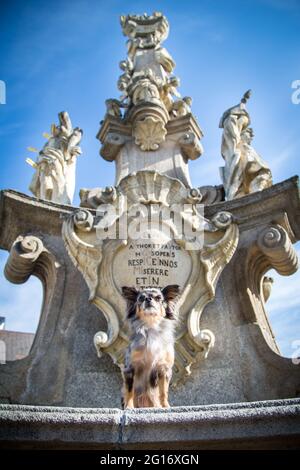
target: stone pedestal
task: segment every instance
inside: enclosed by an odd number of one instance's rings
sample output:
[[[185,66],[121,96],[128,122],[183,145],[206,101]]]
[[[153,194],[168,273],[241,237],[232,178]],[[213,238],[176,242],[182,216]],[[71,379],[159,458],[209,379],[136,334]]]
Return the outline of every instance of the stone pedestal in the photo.
[[[102,145],[100,153],[103,158],[108,161],[115,161],[116,169],[115,185],[117,186],[123,178],[130,174],[143,170],[157,171],[158,172],[182,181],[185,186],[191,187],[188,165],[188,160],[194,160],[202,154],[203,150],[200,139],[204,136],[197,122],[193,116],[190,114],[170,121],[166,126],[166,135],[164,140],[156,150],[147,150],[141,151],[132,135],[132,124],[128,121],[122,122],[118,118],[107,115],[97,135]],[[146,112],[149,113],[149,105]],[[155,134],[155,127],[153,131]]]
[[[200,357],[182,383],[170,390],[170,402],[172,406],[228,403],[298,397],[300,388],[299,366],[293,364],[291,360],[280,356],[267,319],[266,310],[259,287],[259,280],[264,272],[272,267],[286,274],[295,270],[295,261],[290,243],[280,243],[287,234],[292,241],[299,240],[299,201],[298,178],[293,178],[259,193],[252,194],[242,199],[206,206],[206,216],[212,218],[214,214],[224,210],[231,212],[239,227],[239,243],[234,256],[221,275],[217,286],[214,300],[207,304],[201,316],[201,329],[213,331],[216,340],[206,359]],[[44,247],[32,265],[31,272],[39,277],[44,286],[44,298],[39,325],[31,352],[27,358],[0,366],[0,396],[3,403],[89,407],[120,407],[121,376],[118,366],[113,364],[111,357],[102,350],[102,357],[98,358],[93,342],[94,335],[99,331],[106,331],[107,325],[100,307],[89,302],[89,293],[81,274],[74,266],[65,249],[61,234],[63,221],[77,208],[42,201],[11,191],[2,191],[1,196],[1,228],[0,247],[9,250],[20,235],[39,238]],[[268,235],[274,231],[279,240]],[[276,242],[272,245],[268,244],[269,237]],[[281,259],[279,266],[275,260]]]

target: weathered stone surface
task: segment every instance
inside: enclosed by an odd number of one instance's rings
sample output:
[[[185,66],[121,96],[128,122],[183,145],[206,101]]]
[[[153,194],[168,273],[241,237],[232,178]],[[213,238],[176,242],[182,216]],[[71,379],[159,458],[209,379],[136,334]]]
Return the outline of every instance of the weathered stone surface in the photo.
[[[122,286],[127,285],[131,286],[146,287],[155,284],[162,288],[169,284],[177,284],[181,286],[185,286],[190,274],[192,266],[191,259],[186,251],[182,250],[180,246],[174,242],[168,242],[164,244],[155,243],[155,242],[140,241],[132,240],[123,250],[118,252],[115,257],[113,266],[114,278],[117,285]],[[120,270],[120,266],[127,268]]]
[[[117,409],[37,407],[16,405],[0,405],[0,448],[53,449],[176,449],[181,450],[198,449],[297,449],[300,444],[300,399],[284,400],[221,405],[175,407],[168,409],[143,409],[122,411]]]
[[[102,157],[109,161],[115,161],[116,167],[115,185],[119,184],[123,178],[130,174],[143,170],[157,171],[159,173],[178,179],[187,187],[191,187],[191,182],[189,172],[188,163],[189,159],[194,159],[199,157],[203,152],[200,140],[203,134],[192,114],[169,121],[166,127],[167,135],[157,149],[141,151],[130,135],[130,124],[109,116],[105,118],[97,137],[103,144],[100,152]]]
[[[126,176],[141,170],[155,170],[161,173],[179,179],[187,188],[191,185],[188,168],[187,161],[196,159],[204,152],[200,140],[203,134],[191,111],[192,98],[188,97],[182,98],[177,89],[180,84],[179,79],[171,74],[175,66],[173,59],[161,43],[168,35],[169,27],[167,19],[160,13],[156,12],[152,15],[131,15],[121,17],[121,25],[124,33],[129,39],[127,43],[128,51],[126,60],[120,61],[120,67],[123,72],[118,81],[118,87],[122,94],[120,100],[114,99],[106,100],[107,111],[97,136],[102,145],[100,153],[103,158],[116,163],[116,186]]]
[[[0,447],[8,446],[26,448],[83,448],[95,447],[100,449],[111,443],[118,446],[121,411],[117,409],[110,409],[68,408],[42,407],[36,407],[12,405],[2,405],[0,408]]]
[[[171,75],[176,63],[161,44],[168,35],[169,25],[162,13],[121,16],[122,31],[127,37],[128,55],[120,64],[118,87],[122,94],[120,99],[106,99],[106,113],[97,137],[102,145],[100,152],[103,158],[116,164],[116,186],[80,190],[81,209],[64,205],[71,203],[75,185],[75,164],[82,132],[79,128],[73,128],[67,112],[59,113],[60,126],[52,126],[50,135],[36,162],[27,160],[36,170],[30,188],[39,200],[11,191],[2,191],[0,202],[0,247],[11,252],[4,271],[7,279],[17,284],[24,283],[32,275],[38,276],[43,286],[44,297],[38,329],[28,357],[0,365],[0,402],[7,404],[0,406],[0,444],[4,447],[45,448],[144,449],[297,448],[300,443],[300,366],[281,356],[269,323],[265,304],[271,291],[271,281],[266,274],[271,268],[283,275],[290,275],[298,269],[298,260],[293,245],[300,237],[300,204],[298,179],[294,178],[273,186],[270,170],[250,144],[253,134],[245,104],[251,93],[246,93],[239,104],[224,113],[219,126],[223,128],[222,153],[226,165],[221,170],[223,186],[192,188],[189,176],[188,161],[197,159],[204,151],[200,142],[203,134],[191,110],[192,98],[178,94],[179,79]],[[125,350],[129,341],[129,329],[125,316],[125,302],[121,295],[123,285],[163,287],[171,283],[180,284],[179,309],[175,338],[175,362],[169,400],[173,408],[120,411],[121,377]]]
[[[121,293],[123,285],[131,285],[137,287],[165,287],[172,282],[180,285],[180,316],[177,327],[175,364],[172,383],[176,386],[192,373],[191,367],[206,357],[214,342],[214,335],[209,329],[200,329],[200,318],[207,303],[213,300],[218,279],[222,271],[234,254],[238,243],[238,228],[230,213],[223,211],[217,213],[210,220],[206,219],[196,205],[199,191],[194,197],[193,190],[188,190],[180,181],[154,172],[144,171],[127,176],[116,189],[116,198],[111,209],[118,208],[118,211],[107,211],[104,205],[104,214],[101,218],[101,204],[98,208],[96,215],[84,209],[77,211],[64,222],[62,232],[66,248],[74,264],[82,274],[90,290],[90,299],[105,315],[108,325],[107,331],[99,331],[95,337],[95,344],[100,358],[103,353],[108,353],[121,369],[124,367],[124,356],[130,337],[129,326],[125,319],[125,306]]]
[[[299,396],[300,384],[299,366],[293,364],[291,360],[280,356],[268,323],[262,294],[256,290],[255,278],[259,273],[272,267],[272,258],[262,253],[257,242],[260,233],[270,226],[281,226],[292,242],[300,239],[300,213],[298,179],[292,178],[263,191],[235,200],[217,203],[205,207],[205,215],[210,218],[220,211],[229,211],[238,223],[240,238],[236,253],[221,275],[217,286],[214,300],[206,306],[201,317],[201,329],[212,330],[216,338],[215,345],[205,361],[195,367],[192,374],[185,383],[170,391],[170,405],[193,405],[275,399]],[[77,209],[35,199],[13,191],[3,191],[1,195],[0,214],[0,247],[9,250],[18,236],[35,236],[42,240],[44,248],[51,254],[50,264],[44,267],[51,277],[53,285],[44,292],[47,299],[42,308],[40,322],[32,349],[28,358],[0,365],[0,396],[2,401],[14,403],[88,407],[120,407],[121,379],[119,369],[105,353],[99,360],[93,344],[94,335],[98,331],[106,331],[107,326],[103,313],[88,301],[89,293],[81,275],[75,268],[66,252],[61,236],[63,219]],[[255,270],[249,268],[252,251],[260,254]],[[295,263],[287,250],[286,255],[286,269],[292,269]]]

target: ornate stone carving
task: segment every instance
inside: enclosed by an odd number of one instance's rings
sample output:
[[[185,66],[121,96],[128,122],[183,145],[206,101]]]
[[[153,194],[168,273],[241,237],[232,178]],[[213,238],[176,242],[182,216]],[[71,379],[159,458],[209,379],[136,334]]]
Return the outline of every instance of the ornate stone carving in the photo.
[[[203,153],[203,149],[199,141],[202,136],[202,132],[192,114],[191,109],[192,100],[189,96],[181,98],[178,88],[180,83],[178,78],[172,74],[175,64],[169,53],[160,44],[167,36],[169,28],[166,18],[159,12],[152,15],[131,15],[121,17],[121,23],[124,35],[128,37],[128,57],[119,63],[122,73],[118,81],[118,88],[122,93],[120,100],[112,99],[106,100],[107,113],[97,136],[102,143],[101,154],[108,161],[116,160],[117,169],[116,185],[125,176],[136,171],[155,168],[162,173],[179,178],[186,186],[190,185],[187,164],[187,159],[196,159]],[[141,158],[136,156],[140,150],[149,153],[145,159],[145,163],[141,167]],[[170,136],[177,133],[175,140]]]
[[[150,116],[136,122],[133,131],[133,136],[134,134],[136,144],[144,151],[154,150],[158,149],[160,144],[164,141],[167,132],[163,122]]]
[[[110,187],[81,190],[81,209],[36,199],[12,190],[0,193],[0,247],[11,251],[5,270],[7,278],[17,283],[25,281],[33,273],[43,282],[44,297],[40,321],[32,349],[26,358],[0,365],[0,401],[30,405],[113,407],[119,406],[120,392],[117,368],[109,366],[109,358],[99,362],[91,349],[93,338],[98,355],[108,354],[121,368],[129,337],[121,288],[124,283],[139,286],[163,286],[172,283],[182,286],[176,334],[176,357],[173,386],[180,384],[190,374],[194,374],[189,383],[172,394],[172,405],[254,401],[299,396],[300,382],[298,361],[280,356],[266,310],[272,284],[267,272],[273,268],[283,275],[293,274],[299,263],[291,244],[300,239],[299,216],[299,182],[296,177],[270,187],[270,172],[251,146],[250,118],[245,108],[248,93],[239,105],[223,115],[225,174],[235,184],[226,186],[228,200],[247,194],[246,198],[224,201],[224,187],[193,187],[189,178],[188,163],[202,153],[200,142],[202,133],[191,110],[191,99],[178,94],[179,80],[174,75],[175,62],[161,44],[168,34],[168,23],[161,14],[123,17],[122,24],[128,40],[128,58],[120,63],[121,75],[118,82],[121,98],[106,100],[106,112],[98,137],[102,144],[101,154],[108,161],[116,161],[116,180]],[[60,202],[56,185],[63,187],[63,159],[79,152],[80,129],[76,134],[66,116],[62,114],[60,125],[53,127],[50,138],[39,157],[43,162],[37,170],[37,176],[46,179],[35,195]],[[152,130],[136,142],[136,132],[149,122],[159,124],[165,135],[159,139]],[[70,256],[69,260],[61,238],[62,225],[65,244]],[[86,302],[87,289],[94,306]],[[14,437],[18,430],[7,430]],[[111,423],[114,428],[116,421],[112,415]],[[214,354],[209,353],[215,342]]]
[[[106,109],[107,109],[106,113],[109,115],[111,115],[118,118],[121,118],[122,116],[121,108],[126,108],[129,106],[123,103],[123,102],[116,99],[108,99],[105,101]]]
[[[121,149],[124,145],[126,141],[126,138],[122,135],[115,133],[112,132],[107,134],[104,141],[103,140],[103,145],[101,149],[101,154],[104,159],[108,161],[113,161],[116,157]]]
[[[121,16],[120,20],[124,35],[128,36],[133,41],[137,42],[139,48],[146,49],[158,46],[162,42],[167,38],[169,31],[169,25],[166,17],[159,12],[156,12],[151,15],[143,14],[145,15],[133,15]]]
[[[298,259],[297,254],[285,229],[277,224],[266,228],[261,232],[258,238],[257,244],[263,254],[271,267],[277,270],[280,275],[290,275],[296,272],[298,268]]]
[[[102,241],[96,240],[91,244],[81,238],[78,234],[87,234],[92,231],[94,221],[94,217],[88,210],[80,209],[74,213],[73,217],[63,224],[63,238],[68,240],[67,249],[70,256],[74,264],[82,274],[88,285],[90,290],[90,300],[94,299],[98,281],[98,268],[102,259]],[[88,235],[83,238],[90,238]]]
[[[47,142],[39,154],[37,161],[33,162],[31,159],[27,159],[28,163],[36,169],[35,173],[32,179],[29,189],[36,197],[58,203],[65,204],[71,204],[74,195],[75,187],[75,180],[76,158],[82,153],[79,144],[81,140],[83,132],[77,127],[73,129],[71,121],[67,112],[60,112],[59,115],[60,126],[51,125],[51,134]]]
[[[173,118],[184,116],[191,113],[192,98],[190,97],[183,97],[183,98],[173,103],[170,112],[170,116]]]
[[[135,82],[134,82],[130,91],[130,95],[132,96],[132,101],[133,105],[138,105],[142,103],[152,103],[160,105],[160,96],[157,84],[154,78],[150,79],[151,75],[148,71],[148,74],[144,73],[140,76],[136,78]]]
[[[21,235],[16,238],[11,247],[10,252],[4,270],[5,277],[11,282],[15,284],[21,284],[26,282],[31,275],[34,275],[39,278],[43,285],[44,291],[44,300],[42,308],[42,314],[46,312],[52,299],[54,293],[54,289],[57,279],[57,271],[60,267],[60,264],[56,262],[54,255],[49,251],[45,247],[42,240],[36,236],[30,235]]]
[[[178,385],[191,371],[191,366],[206,357],[214,342],[214,334],[210,331],[201,329],[201,315],[204,308],[214,297],[216,285],[220,274],[235,252],[238,240],[238,229],[230,214],[226,212],[217,213],[210,221],[203,218],[196,205],[200,197],[199,191],[192,192],[177,180],[152,172],[145,171],[125,177],[113,193],[116,197],[113,204],[120,209],[114,218],[101,217],[101,204],[95,216],[87,210],[76,211],[63,224],[63,236],[66,247],[74,263],[82,274],[90,290],[90,299],[104,314],[108,323],[108,332],[98,332],[95,337],[95,344],[99,356],[104,352],[108,353],[117,364],[122,368],[124,351],[129,340],[126,323],[124,323],[125,307],[121,294],[121,288],[125,281],[138,286],[158,285],[162,287],[166,284],[175,281],[181,285],[183,291],[180,301],[180,315],[177,332],[175,369],[173,385]],[[105,238],[104,225],[109,232],[111,237]],[[181,232],[182,220],[186,225],[186,232]],[[167,218],[167,214],[176,212],[177,216]],[[189,209],[186,205],[194,198],[194,202]],[[126,223],[122,227],[122,221],[126,215]],[[192,232],[197,227],[197,236]],[[125,225],[127,232],[122,234]],[[151,224],[147,224],[150,216]],[[164,214],[160,220],[160,213]]]
[[[192,132],[188,133],[185,133],[178,141],[183,154],[184,155],[186,159],[194,160],[198,158],[203,152],[203,148],[196,135]]]
[[[203,186],[199,187],[199,190],[202,196],[202,203],[208,205],[223,201],[225,200],[225,196],[224,189],[223,185],[220,185],[216,186]]]
[[[286,230],[290,230],[288,223],[286,228],[278,224],[274,223],[254,232],[253,240],[249,242],[249,246],[243,246],[242,251],[242,255],[245,260],[243,266],[234,266],[236,277],[239,287],[240,305],[248,322],[257,323],[259,324],[266,341],[271,348],[278,353],[279,351],[273,336],[265,306],[271,292],[273,280],[265,274],[270,270],[274,269],[280,274],[286,276],[290,275],[296,272],[298,268],[298,261],[297,254],[293,246],[289,235]],[[282,218],[282,224],[286,223],[285,218]]]
[[[173,96],[174,97],[180,98],[180,94],[177,90],[177,88],[180,84],[179,78],[175,77],[169,77],[166,82],[161,88],[160,96],[164,105],[169,113],[173,113],[174,108],[175,105]]]
[[[38,237],[27,235],[29,236],[20,236],[16,239],[11,248],[9,257],[6,263],[4,272],[7,279],[11,282],[18,284],[24,283],[30,276],[34,270],[36,263],[40,256],[45,250],[42,241]]]
[[[180,96],[176,89],[180,81],[175,77],[169,77],[169,73],[173,70],[174,62],[166,50],[159,45],[167,36],[169,27],[166,18],[158,12],[153,15],[133,16],[121,17],[122,32],[129,37],[128,60],[121,63],[126,64],[125,73],[119,79],[119,89],[123,90],[128,101],[129,109],[127,115],[132,120],[133,128],[133,136],[137,145],[144,151],[157,150],[160,144],[164,141],[166,133],[165,124],[169,118],[168,114],[173,104],[173,96]],[[141,111],[137,114],[130,112],[130,106],[139,106]],[[156,109],[156,117],[153,116],[153,106],[163,109],[159,113]],[[128,63],[132,64],[129,71]],[[163,115],[167,111],[167,118]],[[151,102],[152,107],[148,108]]]
[[[251,142],[254,134],[252,128],[249,127],[250,123],[250,117],[245,107],[246,103],[250,96],[250,90],[244,94],[240,104],[226,110],[221,119],[219,127],[223,129],[221,152],[225,162],[225,167],[220,168],[221,176],[223,182],[227,200],[233,199],[258,191],[268,188],[272,185],[272,177],[271,172],[267,165],[252,147]]]
[[[101,188],[95,188],[90,190],[84,188],[80,190],[80,196],[81,202],[80,206],[93,209],[97,209],[100,204],[112,204],[116,201],[117,197],[117,192],[116,188],[112,186],[109,186],[103,189]]]

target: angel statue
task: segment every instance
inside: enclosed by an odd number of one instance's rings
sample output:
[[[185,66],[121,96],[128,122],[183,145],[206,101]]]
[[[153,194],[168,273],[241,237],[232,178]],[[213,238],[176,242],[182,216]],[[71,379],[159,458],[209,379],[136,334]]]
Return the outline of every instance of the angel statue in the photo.
[[[79,144],[83,135],[83,131],[77,127],[73,129],[71,121],[67,112],[60,112],[59,115],[60,126],[51,125],[51,135],[41,151],[40,150],[36,163],[29,159],[25,160],[36,170],[33,176],[29,189],[37,198],[45,199],[54,202],[62,204],[71,204],[73,199],[75,188],[75,180],[76,158],[82,153]]]
[[[179,92],[178,93],[177,88],[180,84],[180,82],[178,78],[174,76],[168,78],[166,82],[162,87],[161,92],[161,98],[165,106],[169,113],[171,111],[174,101],[173,96],[180,98],[181,96]]]
[[[251,90],[248,90],[243,96],[239,104],[225,111],[221,119],[219,127],[223,129],[221,152],[225,162],[225,166],[220,168],[221,175],[227,200],[231,200],[272,186],[272,175],[269,168],[251,145],[254,134],[252,128],[249,127],[250,123],[250,117],[245,106],[247,101],[251,95]]]

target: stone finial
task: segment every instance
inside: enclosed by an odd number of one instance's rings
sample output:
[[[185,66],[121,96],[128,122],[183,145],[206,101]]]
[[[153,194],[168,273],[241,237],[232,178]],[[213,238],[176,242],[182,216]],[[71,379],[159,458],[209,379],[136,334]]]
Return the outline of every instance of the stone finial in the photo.
[[[136,44],[138,48],[145,49],[155,47],[165,40],[168,36],[169,30],[169,24],[165,16],[159,12],[154,12],[151,16],[145,13],[142,15],[129,15],[120,17],[120,21],[123,32],[123,34]]]

